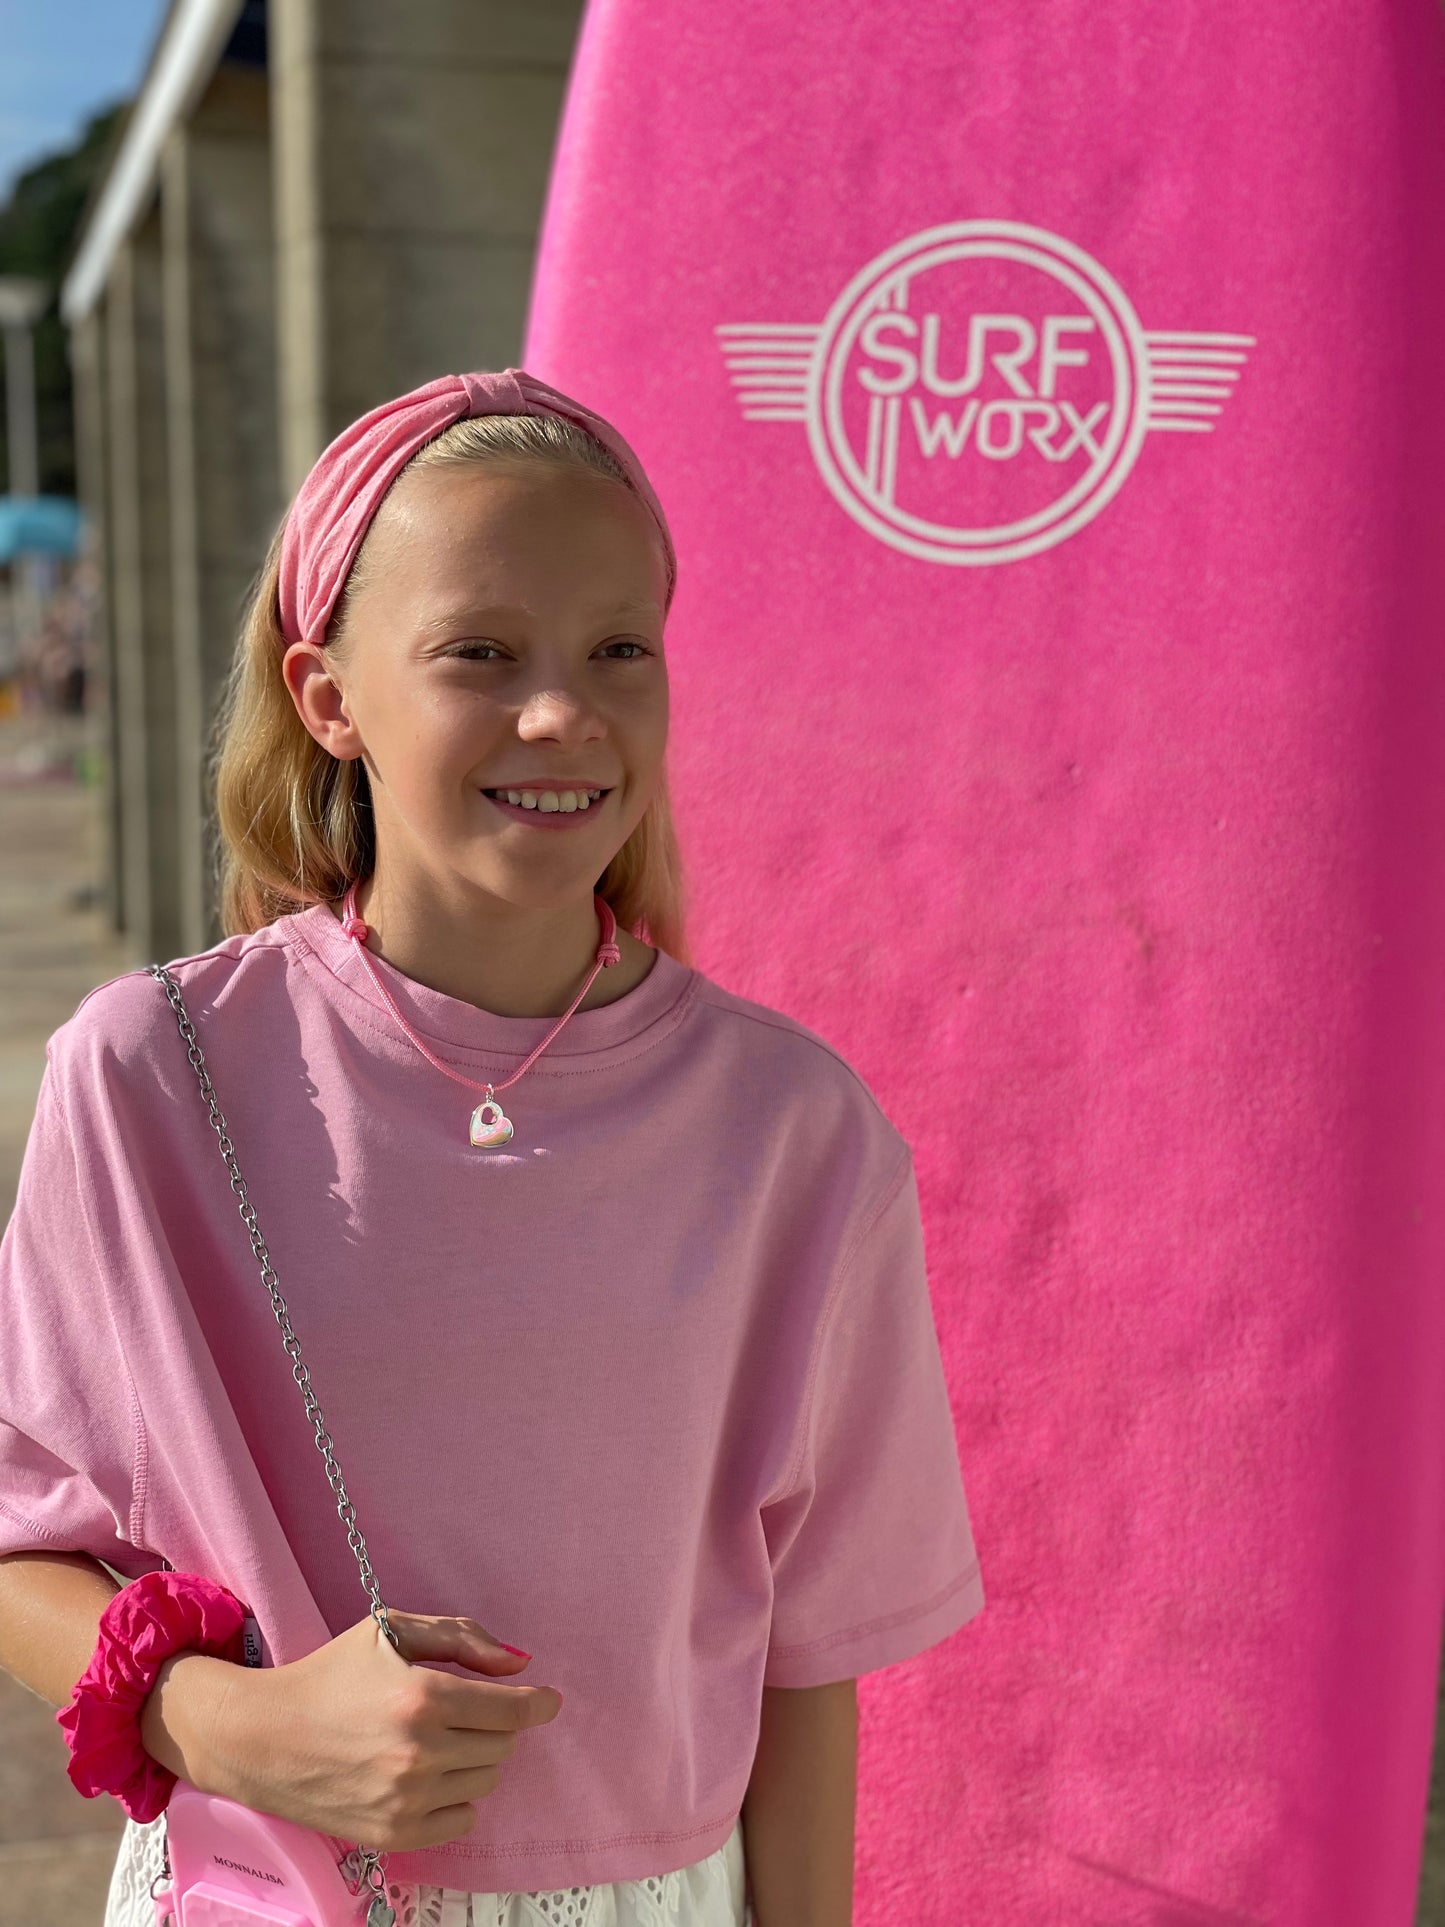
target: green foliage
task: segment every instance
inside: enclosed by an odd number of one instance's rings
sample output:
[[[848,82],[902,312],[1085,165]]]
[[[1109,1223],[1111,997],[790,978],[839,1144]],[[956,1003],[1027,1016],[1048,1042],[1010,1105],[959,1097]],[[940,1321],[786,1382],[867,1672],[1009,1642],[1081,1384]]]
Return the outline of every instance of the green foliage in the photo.
[[[0,210],[0,273],[33,275],[51,284],[51,304],[37,325],[34,336],[41,493],[76,494],[71,378],[65,329],[57,309],[58,292],[99,184],[113,156],[131,104],[124,100],[92,117],[75,147],[45,157],[18,177],[9,201]],[[0,421],[0,476],[8,488],[8,446]]]

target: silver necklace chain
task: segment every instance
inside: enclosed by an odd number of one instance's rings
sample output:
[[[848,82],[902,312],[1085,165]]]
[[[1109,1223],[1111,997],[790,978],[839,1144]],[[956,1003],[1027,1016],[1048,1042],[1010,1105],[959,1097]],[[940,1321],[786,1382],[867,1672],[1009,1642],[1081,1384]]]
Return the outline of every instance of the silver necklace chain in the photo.
[[[312,1387],[258,1223],[194,1028],[173,975],[163,964],[151,963],[145,967],[161,984],[172,1006],[193,1067],[196,1072],[239,1207],[292,1364],[292,1375],[300,1388],[315,1431],[315,1441],[324,1458],[328,1480],[338,1500],[338,1514],[346,1529],[371,1605],[371,1614],[394,1649],[400,1652],[400,1642],[389,1621],[387,1609],[381,1599],[364,1540]],[[372,1886],[371,1867],[384,1877],[387,1855],[360,1848],[364,1876]]]

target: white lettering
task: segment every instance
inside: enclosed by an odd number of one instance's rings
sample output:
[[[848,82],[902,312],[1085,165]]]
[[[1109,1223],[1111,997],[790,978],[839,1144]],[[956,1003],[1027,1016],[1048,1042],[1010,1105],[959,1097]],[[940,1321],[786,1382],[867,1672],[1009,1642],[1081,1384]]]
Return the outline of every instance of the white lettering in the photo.
[[[921,375],[924,386],[933,394],[950,397],[972,392],[981,382],[986,358],[1017,396],[1031,397],[1034,391],[1018,370],[1034,353],[1038,339],[1032,326],[1023,316],[1000,314],[976,314],[970,317],[965,374],[953,380],[941,374],[938,366],[941,319],[936,313],[924,315]],[[1013,347],[989,354],[987,343],[989,333],[1007,333],[1013,337]]]
[[[910,411],[921,452],[929,458],[936,453],[940,444],[944,444],[950,458],[956,458],[965,447],[980,405],[977,399],[969,402],[956,424],[947,413],[940,412],[930,424],[919,397],[910,398]]]
[[[980,454],[992,460],[1008,460],[1017,455],[1022,444],[1023,426],[1023,409],[1019,404],[1006,401],[995,401],[984,408],[979,423],[976,441]],[[995,446],[989,435],[990,424],[1001,416],[1005,420],[1008,438],[1002,446]]]
[[[1091,431],[1108,408],[1102,401],[1082,420],[1070,403],[999,400],[983,405],[974,397],[957,417],[944,410],[931,416],[917,395],[909,397],[909,411],[920,452],[928,459],[942,451],[955,460],[971,443],[983,457],[994,461],[1011,460],[1020,453],[1025,436],[1043,458],[1056,463],[1065,459],[1081,446],[1096,460],[1103,451]],[[1054,447],[1052,437],[1066,423],[1072,431],[1062,446]],[[1004,440],[997,440],[991,425],[1002,419]],[[1040,416],[1043,421],[1031,425],[1029,417]]]
[[[1086,366],[1090,358],[1087,350],[1063,350],[1059,345],[1059,335],[1066,330],[1094,332],[1097,324],[1091,317],[1051,315],[1044,317],[1042,345],[1039,366],[1040,380],[1039,392],[1042,396],[1053,397],[1056,391],[1056,370],[1062,366]]]
[[[1044,425],[1027,428],[1028,439],[1044,458],[1053,461],[1061,459],[1052,446],[1050,439],[1058,425],[1059,417],[1056,409],[1051,403],[1041,402],[1033,405],[1035,409],[1045,415]]]
[[[896,328],[912,339],[917,335],[917,323],[911,315],[898,312],[885,312],[871,316],[861,329],[859,340],[863,352],[876,358],[891,359],[899,366],[895,377],[881,377],[865,366],[858,369],[859,384],[869,392],[880,396],[900,394],[915,385],[918,379],[917,359],[910,350],[880,339],[882,329]]]
[[[1108,404],[1102,400],[1092,409],[1087,417],[1081,420],[1076,409],[1068,401],[1060,404],[1063,417],[1074,428],[1074,434],[1058,453],[1058,460],[1066,459],[1073,451],[1076,446],[1086,446],[1091,458],[1098,459],[1103,451],[1090,431],[1099,418],[1107,414]]]

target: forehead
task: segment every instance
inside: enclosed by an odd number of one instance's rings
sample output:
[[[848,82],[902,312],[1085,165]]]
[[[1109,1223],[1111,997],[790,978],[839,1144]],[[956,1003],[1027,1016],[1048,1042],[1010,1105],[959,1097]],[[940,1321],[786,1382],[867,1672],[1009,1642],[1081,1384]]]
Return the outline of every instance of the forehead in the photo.
[[[651,550],[663,555],[662,533],[639,494],[623,482],[588,469],[512,458],[504,462],[473,462],[415,470],[384,498],[373,526],[386,525],[404,539],[390,546],[404,554],[421,540],[429,550],[456,556],[475,568],[504,567],[513,559],[531,554],[561,562],[581,548],[590,562],[614,558],[618,568],[632,567]]]
[[[582,586],[600,611],[624,605],[640,611],[653,606],[660,614],[666,594],[666,558],[661,535],[648,508],[629,486],[596,472],[522,459],[439,466],[411,471],[386,497],[372,525],[386,563],[385,575],[398,586],[448,599],[460,589],[473,604],[493,594],[500,609],[520,581],[531,590],[555,585],[574,595]]]
[[[480,530],[591,524],[603,528],[629,527],[656,534],[656,526],[647,507],[629,486],[611,477],[577,466],[513,457],[440,464],[410,471],[387,493],[375,520],[404,524],[412,535],[425,531],[464,538]]]
[[[464,624],[524,622],[552,608],[533,597],[519,600],[501,598],[488,593],[470,593],[466,588],[435,583],[407,601],[412,619],[409,625],[418,635],[447,630]],[[568,612],[585,626],[615,623],[657,624],[662,618],[662,605],[651,597],[603,596],[567,598]]]

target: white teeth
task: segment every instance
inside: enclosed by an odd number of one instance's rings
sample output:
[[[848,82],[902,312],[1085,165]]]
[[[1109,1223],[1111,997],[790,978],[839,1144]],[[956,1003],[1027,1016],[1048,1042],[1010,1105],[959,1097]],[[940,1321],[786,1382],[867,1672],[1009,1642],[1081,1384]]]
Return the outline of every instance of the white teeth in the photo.
[[[571,813],[589,808],[594,801],[600,800],[602,791],[533,792],[528,790],[508,790],[496,792],[512,805],[532,809],[538,809],[546,813]]]

